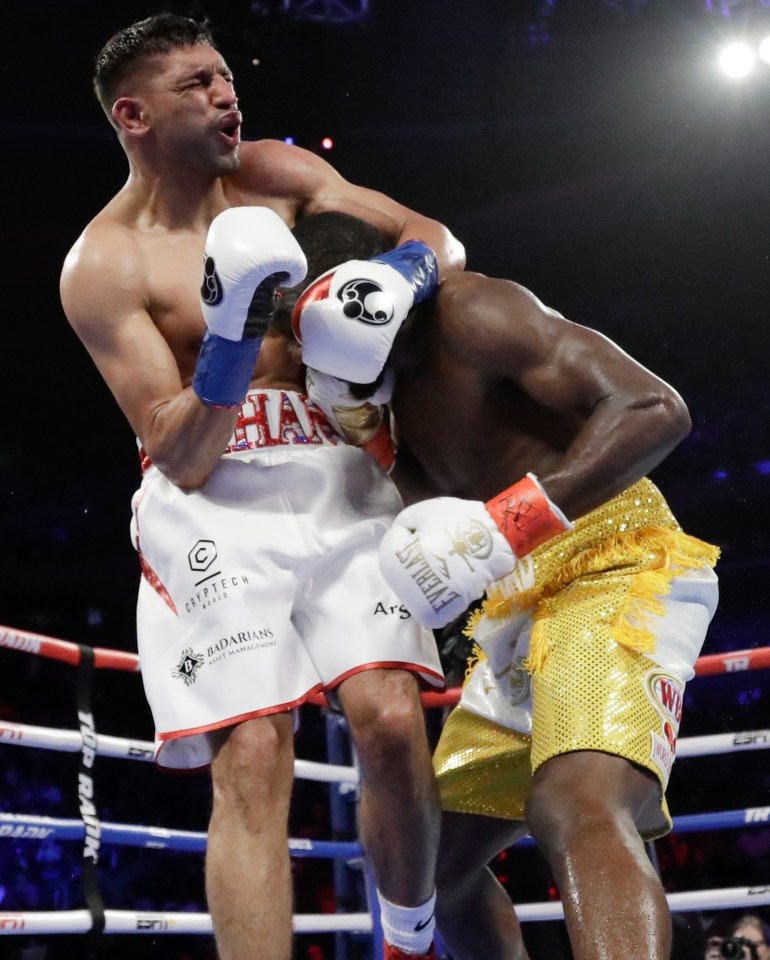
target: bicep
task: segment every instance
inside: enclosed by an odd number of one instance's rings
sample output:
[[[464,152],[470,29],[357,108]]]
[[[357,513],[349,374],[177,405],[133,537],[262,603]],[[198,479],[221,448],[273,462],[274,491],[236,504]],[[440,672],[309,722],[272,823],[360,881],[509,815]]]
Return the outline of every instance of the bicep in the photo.
[[[131,285],[130,276],[117,279],[110,285],[110,271],[102,272],[101,278],[89,277],[87,268],[62,276],[62,302],[69,322],[83,343],[136,434],[143,437],[155,410],[181,390],[181,383],[177,365],[170,349],[155,325],[142,300],[140,284]]]

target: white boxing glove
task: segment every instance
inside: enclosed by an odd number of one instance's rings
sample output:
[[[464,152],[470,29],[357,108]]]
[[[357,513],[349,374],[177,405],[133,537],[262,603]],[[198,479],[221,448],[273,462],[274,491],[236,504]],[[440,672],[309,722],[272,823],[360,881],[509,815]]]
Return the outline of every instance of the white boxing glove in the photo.
[[[307,366],[352,383],[371,383],[378,377],[391,350],[396,334],[411,308],[435,292],[438,281],[438,268],[434,252],[423,241],[411,240],[368,261],[351,260],[325,273],[305,290],[293,309],[292,322],[295,336],[302,345],[302,359]]]
[[[306,374],[306,394],[323,412],[336,431],[350,444],[366,450],[378,463],[385,472],[389,473],[395,462],[395,450],[389,426],[386,405],[391,398],[395,379],[392,371],[388,370],[374,393],[366,399],[354,398],[350,392],[350,386],[347,382],[307,367]]]
[[[216,216],[209,227],[204,256],[204,273],[201,291],[201,307],[207,329],[196,365],[192,388],[207,406],[238,407],[247,392],[262,340],[274,311],[276,288],[283,286],[293,286],[303,280],[307,270],[306,258],[294,236],[279,215],[267,207],[231,207]]]
[[[424,626],[435,629],[446,625],[464,612],[471,603],[481,597],[489,584],[513,572],[521,558],[552,537],[572,528],[572,524],[550,500],[535,476],[529,475],[486,503],[449,497],[440,497],[412,505],[401,512],[383,539],[380,548],[380,565],[385,580],[409,610]]]

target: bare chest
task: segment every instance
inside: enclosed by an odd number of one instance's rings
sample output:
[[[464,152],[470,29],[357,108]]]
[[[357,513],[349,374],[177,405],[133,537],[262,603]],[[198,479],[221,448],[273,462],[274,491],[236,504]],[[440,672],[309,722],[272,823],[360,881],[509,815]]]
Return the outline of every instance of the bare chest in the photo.
[[[171,348],[183,377],[192,372],[205,328],[200,306],[200,290],[203,276],[204,236],[191,233],[148,238],[144,243],[148,281],[149,299],[148,310],[157,328]]]

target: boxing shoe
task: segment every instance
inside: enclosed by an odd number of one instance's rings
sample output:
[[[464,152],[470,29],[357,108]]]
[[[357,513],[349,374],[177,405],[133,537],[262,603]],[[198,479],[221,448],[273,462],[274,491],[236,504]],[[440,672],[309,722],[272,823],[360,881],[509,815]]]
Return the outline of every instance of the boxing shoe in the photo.
[[[427,953],[414,954],[406,952],[384,941],[384,945],[383,960],[437,960],[437,955],[433,944]]]

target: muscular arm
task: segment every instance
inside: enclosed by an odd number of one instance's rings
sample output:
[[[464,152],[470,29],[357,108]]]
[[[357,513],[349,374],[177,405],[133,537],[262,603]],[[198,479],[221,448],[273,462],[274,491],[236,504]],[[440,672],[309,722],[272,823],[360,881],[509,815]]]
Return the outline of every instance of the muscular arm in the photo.
[[[549,495],[572,519],[605,502],[654,468],[688,434],[691,424],[685,403],[674,389],[641,365],[602,334],[569,321],[540,302],[532,293],[511,282],[465,275],[457,278],[455,301],[442,311],[443,327],[450,350],[460,351],[465,363],[475,366],[485,379],[509,378],[541,406],[566,414],[582,424],[565,453],[542,470],[533,468]]]
[[[234,426],[237,412],[204,406],[189,386],[183,390],[176,361],[148,312],[146,277],[141,255],[129,237],[116,227],[94,227],[80,239],[66,259],[61,280],[61,298],[66,316],[86,347],[153,463],[173,482],[185,489],[195,489],[203,484],[225,448]]]
[[[242,173],[245,185],[291,201],[292,215],[297,217],[324,211],[338,211],[359,217],[376,227],[397,245],[411,239],[421,239],[436,253],[441,279],[451,273],[463,270],[465,265],[465,249],[447,228],[437,221],[422,215],[379,192],[350,183],[325,161],[309,151],[277,141],[259,141],[242,147]]]

